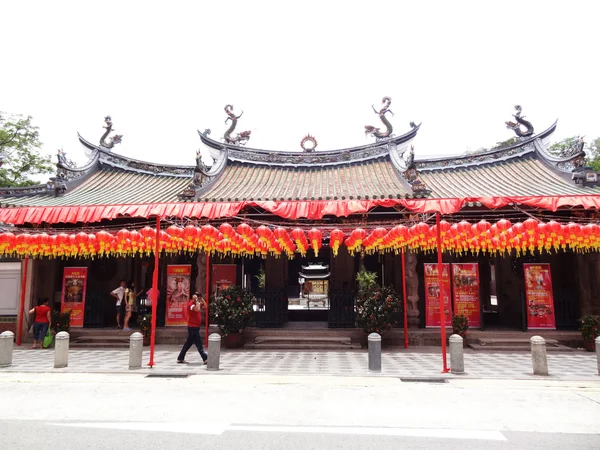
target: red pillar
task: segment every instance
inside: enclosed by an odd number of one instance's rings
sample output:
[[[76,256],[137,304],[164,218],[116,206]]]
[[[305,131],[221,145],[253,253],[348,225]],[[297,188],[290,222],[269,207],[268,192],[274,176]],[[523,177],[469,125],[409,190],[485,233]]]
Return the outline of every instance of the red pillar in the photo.
[[[206,303],[205,320],[205,340],[204,344],[207,348],[208,344],[209,322],[209,309],[210,287],[210,255],[208,252],[206,255],[206,282],[205,299]]]
[[[444,292],[442,288],[443,270],[442,258],[441,241],[440,214],[436,212],[436,228],[437,242],[438,264],[438,283],[440,290],[440,327],[442,346],[443,373],[450,371],[447,366],[446,343],[446,329],[445,306],[445,302],[443,296]]]
[[[158,279],[159,263],[160,241],[160,217],[157,217],[156,222],[155,252],[155,260],[152,284],[152,309],[151,328],[150,359],[148,365],[152,368],[154,365],[154,355],[156,331],[156,319],[158,295]]]
[[[403,300],[404,327],[404,344],[405,348],[408,348],[409,342],[408,330],[407,317],[407,295],[406,284],[405,261],[405,250],[406,249],[402,248],[401,264],[402,268],[402,278]]]
[[[21,289],[20,304],[18,324],[17,333],[17,345],[20,346],[22,338],[22,328],[24,313],[25,294],[26,288],[27,277],[28,263],[28,257],[25,257],[22,278]]]

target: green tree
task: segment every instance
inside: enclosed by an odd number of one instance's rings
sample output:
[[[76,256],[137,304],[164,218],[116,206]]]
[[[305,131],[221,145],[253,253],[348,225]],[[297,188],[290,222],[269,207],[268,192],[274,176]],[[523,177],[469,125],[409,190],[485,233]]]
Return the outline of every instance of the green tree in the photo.
[[[54,167],[51,162],[50,156],[46,156],[41,153],[41,143],[39,139],[38,127],[32,125],[32,117],[22,118],[21,116],[11,115],[6,116],[0,112],[0,187],[18,187],[35,185],[40,183],[30,178],[35,175],[48,174],[54,172]]]
[[[574,136],[572,137],[566,138],[551,145],[549,148],[550,153],[559,157],[574,156],[579,142],[579,136]],[[590,166],[594,171],[600,172],[600,136],[590,142],[585,142],[583,149],[586,154],[586,165]]]
[[[595,172],[600,172],[600,136],[589,143],[586,150],[587,156],[588,164]]]
[[[576,148],[578,144],[579,140],[579,136],[572,136],[574,137],[569,137],[557,142],[553,143],[548,149],[550,153],[556,156],[562,157],[569,156],[569,152]]]

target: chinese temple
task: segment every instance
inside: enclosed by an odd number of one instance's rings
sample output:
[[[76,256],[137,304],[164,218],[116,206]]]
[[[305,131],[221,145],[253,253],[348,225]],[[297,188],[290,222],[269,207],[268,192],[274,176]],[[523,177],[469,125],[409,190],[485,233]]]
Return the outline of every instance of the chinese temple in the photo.
[[[180,166],[135,160],[115,152],[124,136],[115,134],[110,116],[105,119],[105,132],[97,143],[78,137],[89,160],[84,166],[75,166],[61,150],[58,155],[57,172],[47,183],[32,187],[0,189],[0,222],[9,227],[0,233],[0,254],[8,264],[23,260],[25,309],[43,297],[61,303],[65,268],[86,267],[87,281],[80,325],[87,328],[115,326],[114,301],[109,294],[123,280],[132,280],[142,288],[158,287],[155,319],[159,327],[165,326],[168,265],[190,265],[188,292],[211,290],[210,278],[214,265],[237,265],[236,283],[261,296],[264,307],[256,313],[256,327],[278,328],[293,320],[322,321],[332,328],[354,327],[353,310],[357,271],[363,267],[378,274],[380,283],[393,286],[405,300],[408,325],[415,328],[432,326],[426,300],[439,298],[439,289],[429,285],[426,268],[437,262],[437,250],[441,251],[444,264],[459,265],[450,283],[455,303],[467,286],[477,299],[475,311],[481,328],[527,329],[532,312],[553,316],[553,323],[540,326],[574,330],[578,316],[600,311],[600,229],[597,210],[600,205],[600,181],[597,174],[585,166],[583,143],[558,156],[548,151],[556,123],[537,134],[518,106],[507,126],[515,132],[514,144],[480,153],[429,159],[416,158],[414,141],[422,126],[413,122],[397,135],[387,117],[392,100],[387,96],[373,117],[381,123],[364,127],[370,143],[346,149],[320,151],[316,136],[305,135],[297,149],[268,150],[251,148],[251,131],[236,131],[240,119],[230,104],[224,109],[230,124],[221,139],[208,129],[198,133],[203,149],[195,153],[195,164]],[[289,299],[303,293],[300,281],[313,260],[327,268],[327,307],[299,313],[288,307]],[[532,287],[538,276],[552,306],[538,307]],[[0,313],[17,316],[17,299]],[[257,276],[263,268],[265,275],[264,289],[257,285]],[[527,270],[533,265],[543,266],[542,275]],[[466,272],[466,266],[477,267],[473,275]]]

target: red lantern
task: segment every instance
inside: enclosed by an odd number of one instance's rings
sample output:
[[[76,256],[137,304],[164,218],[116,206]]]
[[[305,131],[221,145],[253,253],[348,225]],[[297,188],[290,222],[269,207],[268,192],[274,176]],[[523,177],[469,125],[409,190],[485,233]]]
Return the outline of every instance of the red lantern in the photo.
[[[318,252],[321,247],[322,241],[322,235],[321,231],[315,228],[312,228],[312,229],[308,231],[308,238],[311,243],[311,245],[315,254],[315,256],[318,256]]]
[[[330,245],[332,249],[334,256],[337,256],[339,248],[344,239],[344,234],[341,230],[337,229],[335,229],[331,231],[330,236]]]

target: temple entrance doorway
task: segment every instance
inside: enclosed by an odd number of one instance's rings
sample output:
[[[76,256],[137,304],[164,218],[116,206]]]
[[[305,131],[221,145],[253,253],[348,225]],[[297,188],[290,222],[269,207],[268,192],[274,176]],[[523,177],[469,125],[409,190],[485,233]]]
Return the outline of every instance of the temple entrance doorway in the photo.
[[[329,293],[331,273],[330,268],[330,257],[329,252],[321,252],[318,257],[297,255],[292,259],[288,260],[288,284],[287,288],[288,306],[288,321],[293,322],[327,322],[330,305]]]

